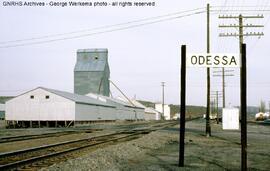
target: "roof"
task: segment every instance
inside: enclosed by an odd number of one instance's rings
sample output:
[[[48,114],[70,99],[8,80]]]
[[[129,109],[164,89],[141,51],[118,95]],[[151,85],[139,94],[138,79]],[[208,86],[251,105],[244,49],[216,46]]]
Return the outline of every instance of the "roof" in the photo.
[[[79,49],[77,52],[77,59],[74,71],[105,71],[106,67],[110,67],[108,65],[107,55],[108,51],[107,49]]]
[[[91,53],[102,52],[106,52],[107,54],[108,50],[107,48],[97,48],[95,49],[79,49],[78,48],[77,53],[85,53],[83,52],[87,53]]]
[[[98,60],[94,61],[88,62],[87,63],[83,62],[77,62],[75,66],[74,71],[104,71],[104,69],[106,65],[106,61]]]
[[[146,113],[162,113],[158,111],[153,108],[149,107],[148,106],[145,110]]]
[[[144,108],[136,105],[134,106],[128,102],[122,100],[109,97],[100,95],[98,94],[90,93],[85,96],[87,96],[92,97],[98,99],[102,101],[104,101],[104,100],[108,102],[106,103],[112,104],[112,105],[116,103],[122,105],[126,107],[137,108],[143,109]]]
[[[68,99],[73,101],[77,103],[81,103],[86,104],[95,105],[109,107],[116,107],[113,105],[111,105],[105,102],[100,101],[91,97],[90,97],[83,95],[75,94],[67,92],[51,89],[46,88],[42,87],[38,87],[40,88],[47,91],[60,96]]]
[[[160,113],[160,112],[154,109],[155,108],[147,107],[145,106],[136,100],[132,100],[132,103],[136,106],[143,108],[144,108],[146,113]]]
[[[145,109],[146,108],[148,108],[139,102],[135,100],[132,100],[132,102],[134,105]]]

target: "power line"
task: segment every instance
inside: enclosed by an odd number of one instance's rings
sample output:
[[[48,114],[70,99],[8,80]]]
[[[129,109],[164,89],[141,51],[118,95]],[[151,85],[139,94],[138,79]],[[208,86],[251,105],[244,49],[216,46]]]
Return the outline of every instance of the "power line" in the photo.
[[[265,8],[269,7],[270,9],[270,6],[266,6],[260,5],[261,6],[253,5],[249,5],[245,6],[241,5],[230,5],[232,6],[227,6],[225,7],[229,7],[232,8],[230,7],[237,8],[254,8],[254,7],[258,8],[256,7],[260,8],[264,8],[267,7]],[[211,8],[217,8],[224,7],[224,6],[211,6]]]
[[[30,38],[24,39],[13,40],[0,42],[0,44],[4,44],[18,42],[34,40],[36,40],[53,37],[64,36],[64,35],[80,33],[86,32],[103,29],[110,27],[114,27],[124,25],[140,22],[147,21],[155,19],[157,19],[174,15],[190,12],[199,10],[200,9],[205,9],[203,8],[197,8],[195,9],[188,10],[177,12],[171,13],[163,15],[156,16],[152,17],[135,20],[127,22],[120,23],[111,25],[107,25],[94,28],[78,30],[76,31],[69,32],[57,34],[54,34],[42,36]]]
[[[121,23],[110,25],[103,26],[90,29],[88,29],[76,31],[65,33],[48,35],[36,37],[25,39],[12,40],[8,41],[0,42],[0,44],[4,44],[21,42],[28,41],[44,39],[55,37],[63,36],[72,34],[81,33],[98,30],[111,28],[112,27],[124,26],[124,27],[117,28],[109,30],[95,32],[81,35],[77,35],[64,38],[57,38],[50,40],[46,40],[34,42],[24,43],[12,45],[0,46],[0,48],[4,48],[22,46],[36,44],[46,43],[50,42],[63,40],[72,39],[88,36],[99,34],[116,31],[128,29],[152,24],[171,20],[185,17],[198,14],[204,13],[206,11],[203,11],[195,12],[183,15],[166,18],[163,17],[166,17],[189,12],[196,11],[203,8],[197,8],[195,9],[189,10],[162,15],[154,17],[146,18],[138,20],[134,20],[129,22]],[[137,23],[147,21],[149,21],[149,19],[151,22],[136,24],[130,26],[125,26],[129,24]],[[160,20],[152,21],[150,20],[155,20],[155,19],[159,19]],[[164,18],[162,19],[159,18]]]
[[[270,12],[270,9],[257,10],[251,9],[238,9],[234,10],[236,9],[231,10],[227,10],[223,9],[225,10],[221,9],[222,10],[218,9],[220,10],[211,10],[211,12]]]
[[[166,21],[177,19],[181,18],[198,14],[204,13],[206,11],[199,11],[201,12],[197,12],[190,14],[188,14],[180,16],[163,19],[151,22],[140,24],[133,25],[120,28],[113,29],[104,31],[97,32],[86,34],[74,36],[62,38],[60,38],[48,40],[33,42],[25,43],[12,45],[0,46],[0,49],[7,48],[23,46],[32,45],[48,43],[53,42],[67,40],[74,39],[91,36],[96,35],[113,32],[118,31],[125,30],[129,29],[143,26],[148,25],[149,25]]]

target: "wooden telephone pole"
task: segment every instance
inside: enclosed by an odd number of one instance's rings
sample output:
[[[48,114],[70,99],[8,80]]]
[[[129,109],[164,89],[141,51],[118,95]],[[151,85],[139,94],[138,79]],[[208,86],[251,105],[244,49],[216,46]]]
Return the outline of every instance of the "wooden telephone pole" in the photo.
[[[237,16],[227,15],[221,15],[220,14],[219,19],[237,19],[239,23],[235,24],[231,24],[227,25],[223,24],[219,25],[220,28],[238,28],[239,32],[240,33],[220,33],[219,36],[222,37],[238,37],[239,39],[239,51],[241,54],[241,47],[244,42],[244,37],[251,36],[261,36],[265,35],[261,32],[262,33],[256,32],[248,32],[244,33],[243,28],[257,28],[264,27],[263,25],[245,24],[243,24],[243,19],[256,19],[263,18],[263,15],[246,16],[242,16],[241,14]],[[230,75],[226,75],[226,71],[223,67],[222,70],[222,78],[223,102],[223,107],[224,109],[226,104],[225,101],[225,76],[232,76]]]
[[[162,90],[162,112],[163,118],[165,121],[164,108],[164,92],[165,82],[161,82]]]
[[[221,25],[218,27],[225,28],[237,28],[239,29],[239,33],[226,33],[228,34],[221,33],[220,36],[223,37],[238,37],[239,39],[239,46],[241,57],[241,63],[242,65],[240,71],[240,90],[241,98],[240,96],[241,108],[240,107],[241,115],[241,164],[241,169],[242,171],[246,171],[247,169],[247,136],[246,115],[246,110],[247,106],[246,101],[247,103],[246,80],[246,44],[243,44],[244,40],[244,36],[261,36],[265,35],[261,32],[262,33],[256,32],[258,33],[252,32],[247,33],[249,32],[244,33],[243,28],[249,28],[253,27],[254,28],[263,27],[263,25],[243,24],[243,19],[254,19],[263,18],[263,15],[251,16],[244,16],[240,14],[239,16],[231,16],[233,15],[227,16],[219,16],[220,19],[238,19],[239,22],[237,26],[237,24],[231,25],[233,24],[227,25]]]
[[[210,115],[209,117],[210,113],[210,69],[211,68],[207,67],[207,101],[206,118],[206,135],[207,137],[211,136],[211,132],[210,119]],[[207,4],[207,53],[210,53],[210,6],[211,5]]]

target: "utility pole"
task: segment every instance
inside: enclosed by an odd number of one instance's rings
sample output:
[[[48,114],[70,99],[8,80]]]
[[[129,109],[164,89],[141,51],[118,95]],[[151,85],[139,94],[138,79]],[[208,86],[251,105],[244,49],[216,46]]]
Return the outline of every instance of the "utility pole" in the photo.
[[[215,103],[213,104],[215,105],[213,105],[216,111],[215,111],[217,115],[217,121],[216,119],[218,125],[219,123],[219,109],[218,111],[219,105],[219,96],[221,99],[222,96],[221,91],[219,91],[215,90],[217,91],[212,91],[211,98],[213,98]]]
[[[218,104],[219,100],[218,102],[218,91],[216,91],[216,101],[217,103],[216,104],[217,108],[216,106],[217,110],[216,113],[217,111],[217,124],[219,124],[219,117]]]
[[[225,70],[223,66],[222,71],[222,87],[223,101],[222,100],[223,108],[227,107],[224,105],[226,105],[225,100]]]
[[[163,119],[165,119],[164,110],[164,92],[165,82],[161,82],[162,90],[162,111]]]
[[[232,76],[234,76],[234,74],[230,73],[234,71],[235,70],[226,70],[225,71],[224,66],[221,71],[213,71],[214,74],[212,75],[215,77],[222,77],[222,101],[223,99],[222,103],[222,107],[224,108],[226,107],[225,92],[225,88],[226,84],[225,81],[225,77]],[[223,73],[220,75],[216,75],[216,73]]]
[[[230,33],[224,34],[225,33],[219,35],[222,37],[238,37],[239,39],[239,47],[241,59],[241,63],[242,65],[240,71],[240,95],[241,93],[240,101],[241,105],[240,109],[241,113],[241,147],[242,145],[241,152],[241,169],[242,171],[246,171],[247,169],[247,136],[246,115],[246,110],[247,106],[246,101],[247,101],[246,92],[246,44],[243,44],[244,40],[244,36],[261,36],[265,35],[261,32],[262,33],[256,32],[249,32],[244,33],[243,28],[248,28],[252,27],[255,28],[260,27],[264,27],[263,25],[243,24],[243,19],[253,19],[264,18],[263,15],[244,16],[240,14],[239,16],[231,16],[233,15],[227,16],[219,16],[220,19],[238,19],[239,21],[238,25],[234,24],[235,25],[220,25],[219,27],[229,28],[234,28],[238,27],[239,29],[239,33],[234,33],[228,34]]]
[[[241,48],[243,42],[244,44],[244,35],[245,37],[250,36],[260,36],[258,37],[265,35],[261,32],[248,32],[244,33],[243,30],[243,28],[259,28],[264,27],[263,25],[245,24],[243,24],[243,19],[257,19],[264,18],[263,15],[259,15],[243,16],[241,14],[237,16],[227,15],[221,15],[220,14],[219,19],[239,19],[238,24],[231,24],[227,25],[223,24],[219,25],[220,28],[238,28],[239,32],[240,33],[220,33],[219,36],[222,37],[238,37],[239,39],[239,51],[241,54]],[[222,71],[222,75],[223,95],[223,107],[224,109],[226,104],[225,101],[225,72],[226,72],[223,67]],[[240,73],[241,75],[241,70]]]
[[[209,119],[210,109],[210,69],[211,68],[207,67],[207,101],[206,118],[206,137],[212,136],[211,135],[210,118]],[[210,53],[210,6],[211,5],[207,4],[207,53]]]

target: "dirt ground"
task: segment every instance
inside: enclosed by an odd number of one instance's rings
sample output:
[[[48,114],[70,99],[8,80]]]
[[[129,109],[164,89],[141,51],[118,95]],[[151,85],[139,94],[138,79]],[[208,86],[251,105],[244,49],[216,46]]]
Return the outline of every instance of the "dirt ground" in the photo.
[[[162,130],[146,135],[142,138],[125,143],[115,145],[96,150],[92,153],[76,159],[72,159],[62,163],[56,164],[50,167],[41,170],[129,170],[149,170],[153,171],[162,170],[233,170],[240,170],[241,166],[241,161],[240,130],[236,131],[223,131],[220,123],[219,125],[212,123],[212,136],[208,138],[204,136],[205,124],[205,120],[201,119],[196,121],[187,122],[186,127],[185,152],[185,167],[180,168],[177,166],[178,162],[179,132],[179,125],[175,127]],[[248,170],[270,170],[270,148],[269,144],[270,140],[270,126],[250,124],[248,127]]]

